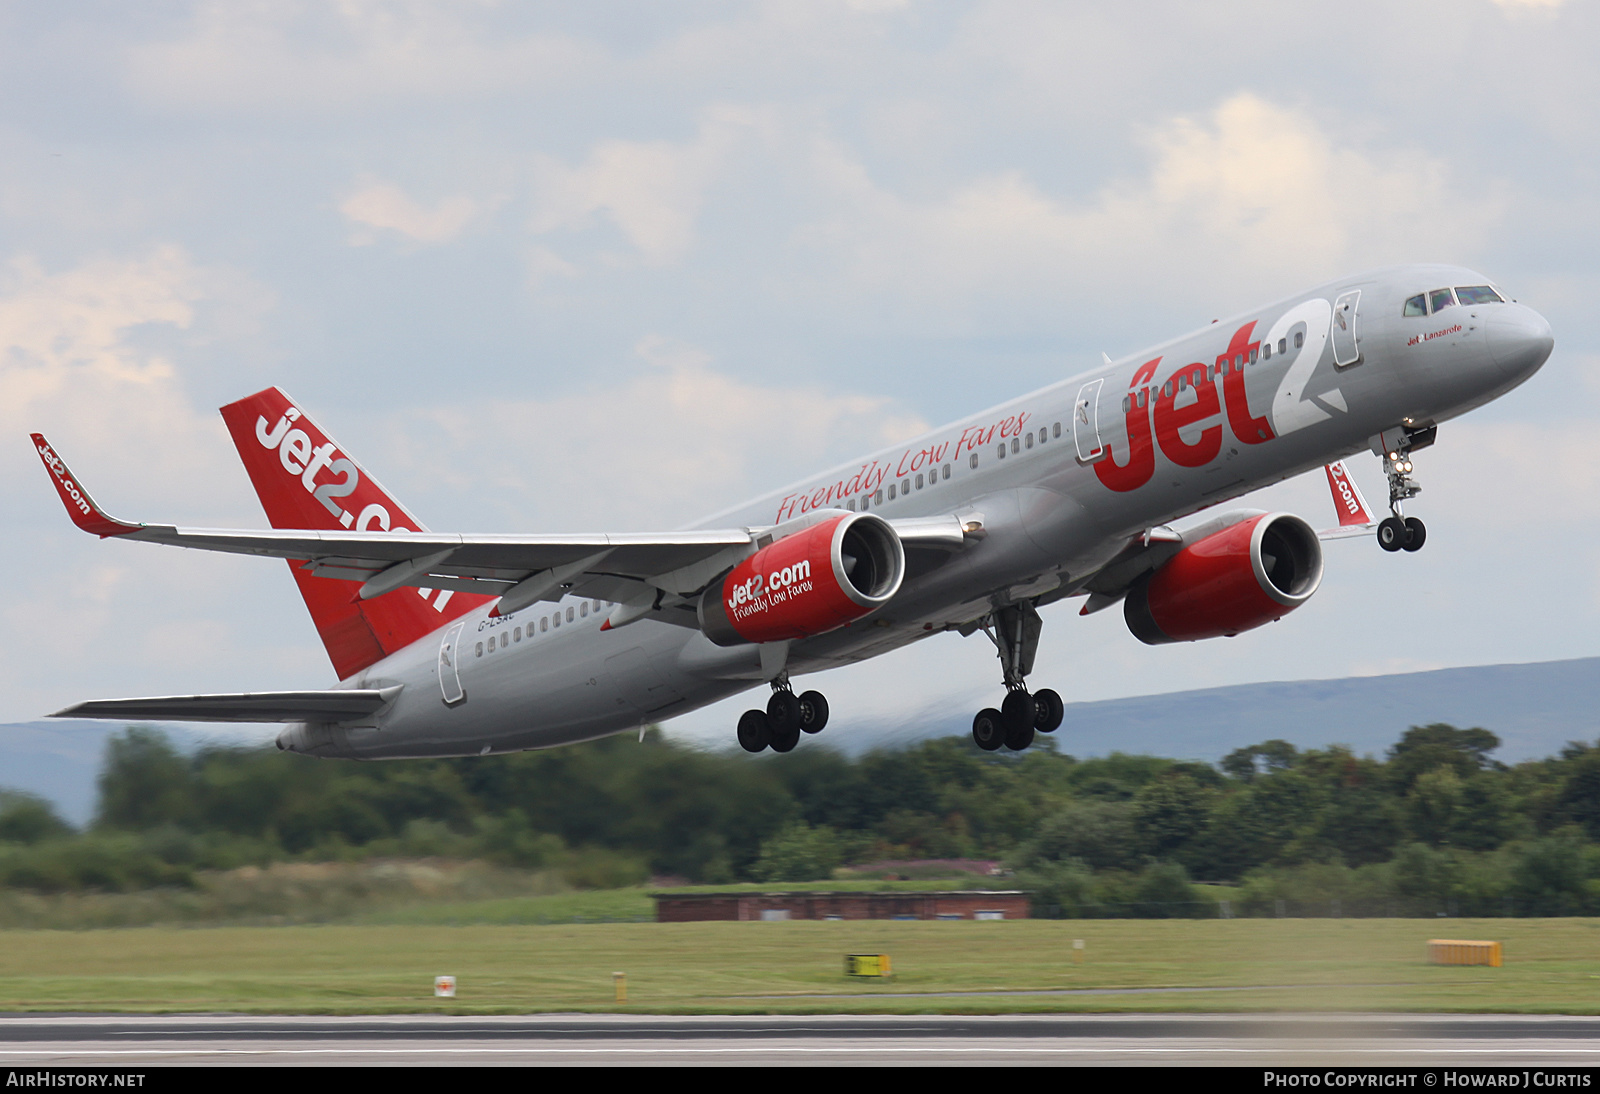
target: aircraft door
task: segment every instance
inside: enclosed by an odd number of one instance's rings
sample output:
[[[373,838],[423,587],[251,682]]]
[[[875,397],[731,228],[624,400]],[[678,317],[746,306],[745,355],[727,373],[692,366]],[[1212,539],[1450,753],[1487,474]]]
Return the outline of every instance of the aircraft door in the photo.
[[[1360,290],[1353,290],[1340,295],[1335,301],[1332,313],[1331,337],[1334,349],[1334,362],[1337,367],[1346,367],[1358,363],[1361,357],[1357,327],[1357,318]]]
[[[441,641],[438,657],[438,677],[444,703],[448,706],[453,706],[463,701],[466,696],[459,675],[458,654],[461,635],[465,625],[464,621],[456,623],[447,630]]]
[[[1080,390],[1073,410],[1073,433],[1078,459],[1081,463],[1091,463],[1103,457],[1106,451],[1098,430],[1098,402],[1104,380],[1096,379],[1084,385]]]

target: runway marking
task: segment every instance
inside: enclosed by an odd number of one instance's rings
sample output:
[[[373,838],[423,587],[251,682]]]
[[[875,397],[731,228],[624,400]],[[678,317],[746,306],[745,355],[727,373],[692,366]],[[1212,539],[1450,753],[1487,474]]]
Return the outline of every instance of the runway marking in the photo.
[[[670,1047],[605,1046],[595,1047],[534,1046],[519,1047],[341,1048],[176,1049],[62,1050],[26,1050],[0,1053],[0,1060],[7,1056],[48,1057],[103,1057],[216,1055],[347,1055],[546,1054],[696,1054],[787,1053],[812,1054],[881,1054],[887,1052],[910,1054],[969,1054],[1000,1051],[1060,1054],[1174,1054],[1191,1053],[1232,1054],[1274,1052],[1300,1053],[1326,1051],[1366,1055],[1600,1055],[1600,1048],[1582,1048],[1565,1045],[1535,1048],[1429,1048],[1397,1046],[1357,1047],[1336,1043],[1305,1045],[1263,1043],[1258,1046],[1059,1046],[983,1044],[970,1047],[930,1046],[829,1046],[779,1045],[708,1047]]]

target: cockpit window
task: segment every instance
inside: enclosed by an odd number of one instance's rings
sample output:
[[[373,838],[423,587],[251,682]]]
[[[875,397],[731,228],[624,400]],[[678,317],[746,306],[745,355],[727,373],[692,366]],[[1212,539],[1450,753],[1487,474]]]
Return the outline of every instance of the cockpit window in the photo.
[[[1492,288],[1488,286],[1472,286],[1470,287],[1457,287],[1455,291],[1458,299],[1463,305],[1471,305],[1495,302],[1504,302],[1503,298]]]
[[[1406,300],[1403,309],[1403,316],[1408,317],[1418,317],[1427,315],[1426,294],[1420,294]]]
[[[1431,309],[1434,314],[1445,308],[1454,305],[1455,301],[1451,288],[1442,288],[1429,293]]]

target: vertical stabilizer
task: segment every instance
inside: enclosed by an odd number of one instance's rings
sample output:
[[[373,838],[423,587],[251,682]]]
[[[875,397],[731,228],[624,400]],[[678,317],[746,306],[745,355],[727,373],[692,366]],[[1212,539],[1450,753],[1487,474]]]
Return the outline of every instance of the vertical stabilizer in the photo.
[[[285,394],[274,386],[220,410],[272,528],[282,529],[423,531],[427,530]],[[290,567],[339,678],[344,679],[435,631],[449,621],[493,599],[487,596],[407,587],[364,602],[356,598],[361,583],[312,576],[292,561]]]

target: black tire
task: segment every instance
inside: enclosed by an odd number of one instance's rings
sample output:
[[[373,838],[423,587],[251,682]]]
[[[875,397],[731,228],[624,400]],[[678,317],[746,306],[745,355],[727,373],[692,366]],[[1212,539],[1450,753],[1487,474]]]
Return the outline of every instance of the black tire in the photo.
[[[1061,725],[1064,718],[1064,702],[1057,692],[1052,689],[1042,689],[1033,696],[1037,708],[1034,727],[1039,733],[1052,733]]]
[[[1404,548],[1407,537],[1405,524],[1398,517],[1390,516],[1379,522],[1376,533],[1379,544],[1385,551],[1396,552]]]
[[[797,724],[784,732],[772,732],[771,746],[774,751],[780,753],[788,753],[796,747],[801,737],[801,730]]]
[[[1037,717],[1037,704],[1032,696],[1026,691],[1020,689],[1009,691],[1002,703],[1001,709],[1005,731],[1008,739],[1014,734],[1020,735],[1024,728],[1030,732],[1030,739]]]
[[[1024,751],[1034,742],[1036,730],[1032,725],[1025,725],[1020,727],[1007,726],[1004,743],[1007,748],[1014,751]]]
[[[766,712],[774,740],[792,729],[798,731],[801,719],[800,702],[790,690],[774,691],[768,702]]]
[[[1001,712],[993,708],[985,708],[976,715],[973,722],[972,735],[976,744],[985,751],[996,751],[1004,744],[1005,734]]]
[[[748,752],[757,753],[767,748],[772,740],[767,715],[761,710],[749,710],[742,715],[737,725],[737,736],[740,746]]]
[[[1404,523],[1407,534],[1403,549],[1411,553],[1420,550],[1426,540],[1426,529],[1424,523],[1417,517],[1406,517]]]
[[[800,713],[799,724],[802,731],[812,734],[818,733],[827,726],[829,715],[829,707],[826,698],[818,691],[813,690],[800,694],[799,699]]]

